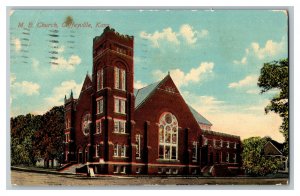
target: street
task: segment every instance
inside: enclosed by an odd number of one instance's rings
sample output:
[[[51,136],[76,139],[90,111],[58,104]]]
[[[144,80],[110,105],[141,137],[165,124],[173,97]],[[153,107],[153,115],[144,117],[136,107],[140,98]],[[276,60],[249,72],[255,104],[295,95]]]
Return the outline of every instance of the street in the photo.
[[[12,187],[19,186],[99,186],[116,185],[120,186],[135,185],[217,185],[215,184],[222,185],[279,185],[277,184],[286,185],[289,179],[286,178],[244,178],[213,178],[191,177],[188,178],[184,177],[137,177],[115,176],[105,176],[90,178],[84,176],[76,175],[65,175],[40,173],[19,171],[11,170],[11,183]]]

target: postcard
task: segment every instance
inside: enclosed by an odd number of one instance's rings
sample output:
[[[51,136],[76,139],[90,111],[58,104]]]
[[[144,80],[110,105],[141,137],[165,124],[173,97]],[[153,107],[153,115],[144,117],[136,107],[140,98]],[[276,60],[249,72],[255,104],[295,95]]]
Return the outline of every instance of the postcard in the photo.
[[[289,10],[253,9],[140,10],[70,9],[9,9],[8,14],[9,19],[10,119],[10,147],[11,183],[12,187],[35,186],[80,186],[135,185],[228,185],[288,185],[290,165],[289,150],[289,33]]]

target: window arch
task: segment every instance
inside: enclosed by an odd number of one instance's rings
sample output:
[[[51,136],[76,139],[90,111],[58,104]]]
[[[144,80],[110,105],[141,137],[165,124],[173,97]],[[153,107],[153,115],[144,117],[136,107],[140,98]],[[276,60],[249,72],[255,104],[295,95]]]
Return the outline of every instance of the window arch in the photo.
[[[166,112],[161,115],[161,116],[159,120],[159,128],[158,132],[159,136],[159,158],[168,160],[172,159],[173,160],[177,160],[178,158],[178,122],[176,118],[172,113]]]

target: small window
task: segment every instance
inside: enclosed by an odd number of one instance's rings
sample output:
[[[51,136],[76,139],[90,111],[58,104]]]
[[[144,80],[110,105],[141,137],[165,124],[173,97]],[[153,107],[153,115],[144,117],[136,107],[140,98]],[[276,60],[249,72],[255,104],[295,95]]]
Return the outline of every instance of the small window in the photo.
[[[114,156],[117,157],[118,155],[118,144],[114,145]]]
[[[234,149],[238,148],[237,147],[237,143],[235,141],[234,145]]]
[[[98,143],[95,147],[95,156],[98,157],[99,157],[100,153],[100,146]]]
[[[122,120],[117,120],[116,118],[114,121],[114,132],[117,133],[126,133],[126,121]]]
[[[65,142],[68,143],[70,142],[70,135],[71,134],[67,133],[65,135]]]
[[[103,98],[102,97],[98,99],[97,102],[97,114],[99,114],[103,113],[103,109],[104,105],[103,106],[104,101],[103,103]]]
[[[158,174],[162,174],[164,172],[163,168],[158,168]]]
[[[126,99],[120,98],[115,97],[114,102],[114,112],[117,113],[126,114]]]
[[[103,90],[103,69],[99,70],[98,69],[97,76],[97,91],[101,90],[102,88]]]
[[[192,155],[192,159],[193,161],[197,161],[197,143],[195,140],[193,143]]]
[[[114,165],[114,173],[119,173],[119,166]]]
[[[136,171],[137,174],[140,174],[141,172],[141,167],[138,167]]]
[[[197,169],[193,169],[192,173],[193,175],[197,174]]]
[[[136,136],[136,158],[140,158],[141,157],[141,153],[140,149],[141,145],[141,136],[142,135],[138,134]]]
[[[121,169],[121,173],[126,174],[126,166],[122,166]]]
[[[121,147],[121,157],[126,157],[126,146],[124,145],[122,146]]]
[[[172,169],[171,168],[167,168],[166,170],[166,174],[171,174],[172,173]]]
[[[173,174],[178,174],[178,169],[173,169]]]
[[[226,160],[226,162],[229,162],[229,157],[230,159],[229,154],[230,153],[227,153]]]
[[[230,148],[230,143],[231,142],[227,141],[227,148]]]
[[[102,129],[101,124],[101,120],[100,120],[96,122],[96,134],[100,134],[101,132],[101,127]]]

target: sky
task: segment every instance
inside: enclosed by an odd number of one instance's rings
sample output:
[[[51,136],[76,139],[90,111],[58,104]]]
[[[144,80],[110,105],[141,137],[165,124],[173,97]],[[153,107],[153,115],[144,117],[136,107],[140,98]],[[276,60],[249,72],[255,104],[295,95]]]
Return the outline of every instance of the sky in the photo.
[[[213,124],[212,130],[241,136],[241,139],[257,136],[269,136],[280,142],[285,141],[279,130],[281,123],[280,117],[274,113],[265,114],[264,109],[268,104],[270,99],[279,91],[273,90],[264,94],[260,94],[260,90],[257,86],[257,81],[263,63],[288,57],[288,17],[286,12],[282,10],[177,10],[170,11],[122,10],[106,11],[102,10],[10,10],[10,66],[10,115],[15,116],[28,113],[37,114],[43,114],[54,106],[63,104],[64,96],[69,95],[72,88],[75,98],[79,95],[85,75],[92,72],[92,42],[94,37],[102,34],[104,28],[108,25],[120,33],[134,36],[134,88],[140,88],[160,80],[169,72],[185,100]],[[67,28],[63,25],[68,15],[72,17],[75,25]]]

